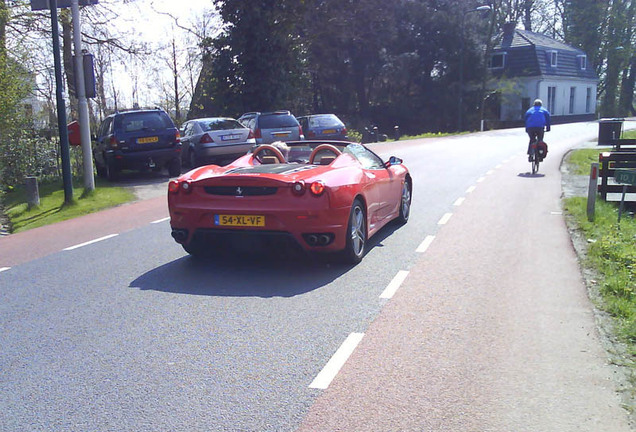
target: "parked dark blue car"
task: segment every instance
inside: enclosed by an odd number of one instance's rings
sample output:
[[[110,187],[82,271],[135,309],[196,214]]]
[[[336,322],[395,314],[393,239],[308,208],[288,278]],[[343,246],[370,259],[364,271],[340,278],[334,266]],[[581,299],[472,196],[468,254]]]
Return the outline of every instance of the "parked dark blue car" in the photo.
[[[170,176],[178,176],[181,172],[181,152],[180,133],[167,113],[160,109],[141,109],[136,110],[117,112],[106,117],[102,122],[94,140],[93,154],[98,175],[105,177],[109,180],[113,180],[122,169],[142,170],[147,169],[159,170],[166,167]]]
[[[297,117],[305,136],[305,139],[310,140],[347,140],[347,130],[343,122],[334,114],[316,114]]]

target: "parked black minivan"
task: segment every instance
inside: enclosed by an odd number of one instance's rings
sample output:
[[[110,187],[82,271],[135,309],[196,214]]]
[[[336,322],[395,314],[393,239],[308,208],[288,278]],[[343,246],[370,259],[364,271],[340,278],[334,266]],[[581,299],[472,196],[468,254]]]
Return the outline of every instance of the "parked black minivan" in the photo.
[[[180,133],[167,113],[159,108],[155,109],[141,109],[126,111],[120,111],[110,115],[103,120],[94,139],[93,154],[98,175],[105,177],[109,180],[114,180],[119,172],[124,169],[143,170],[147,169],[160,170],[166,166],[171,177],[181,175],[181,152]]]

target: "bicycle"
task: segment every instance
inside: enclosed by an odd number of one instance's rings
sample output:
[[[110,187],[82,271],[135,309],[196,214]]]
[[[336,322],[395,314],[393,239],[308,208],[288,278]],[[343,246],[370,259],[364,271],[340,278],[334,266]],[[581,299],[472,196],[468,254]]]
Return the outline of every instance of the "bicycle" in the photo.
[[[540,163],[545,157],[547,153],[547,146],[545,143],[541,142],[537,139],[531,144],[530,149],[529,159],[532,167],[532,174],[536,174],[538,172]]]

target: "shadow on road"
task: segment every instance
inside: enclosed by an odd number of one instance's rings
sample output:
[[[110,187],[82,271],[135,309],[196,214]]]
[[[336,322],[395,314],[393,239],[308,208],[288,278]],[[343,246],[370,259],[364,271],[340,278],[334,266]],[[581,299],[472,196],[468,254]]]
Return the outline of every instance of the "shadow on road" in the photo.
[[[528,172],[524,173],[520,173],[519,172],[518,177],[529,178],[540,178],[545,177],[545,174],[538,173],[534,174],[531,173],[531,172]]]
[[[131,288],[159,291],[181,294],[220,296],[289,297],[305,293],[328,284],[348,271],[352,267],[331,263],[324,258],[303,256],[288,257],[278,254],[270,254],[266,256],[234,253],[226,256],[211,257],[203,259],[186,256],[152,270],[140,276],[130,284]]]

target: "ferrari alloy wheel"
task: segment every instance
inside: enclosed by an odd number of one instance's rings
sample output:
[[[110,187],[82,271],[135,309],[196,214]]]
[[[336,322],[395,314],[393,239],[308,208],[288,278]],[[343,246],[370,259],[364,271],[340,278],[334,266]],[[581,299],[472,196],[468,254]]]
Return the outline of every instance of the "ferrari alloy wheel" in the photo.
[[[410,179],[406,178],[403,185],[401,195],[398,222],[404,224],[408,221],[410,214],[411,203],[412,197],[412,189]]]
[[[356,199],[353,203],[350,214],[348,226],[346,246],[344,252],[347,263],[356,264],[361,261],[365,251],[367,236],[365,210],[360,200]]]

